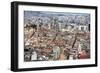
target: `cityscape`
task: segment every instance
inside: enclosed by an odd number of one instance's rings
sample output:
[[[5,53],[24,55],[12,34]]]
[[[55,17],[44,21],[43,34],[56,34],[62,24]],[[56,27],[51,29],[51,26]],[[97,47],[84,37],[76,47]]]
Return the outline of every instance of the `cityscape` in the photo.
[[[85,59],[89,59],[91,58],[90,51],[91,50],[90,47],[90,25],[91,27],[90,20],[90,14],[86,13],[81,13],[63,12],[58,12],[40,11],[24,11],[24,60],[25,62],[42,61],[50,61],[67,60],[76,60]]]

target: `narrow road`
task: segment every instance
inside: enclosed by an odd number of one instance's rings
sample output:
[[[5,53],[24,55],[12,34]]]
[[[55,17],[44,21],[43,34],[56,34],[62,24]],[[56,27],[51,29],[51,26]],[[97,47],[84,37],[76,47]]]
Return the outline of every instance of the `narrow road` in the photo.
[[[61,52],[59,60],[65,60],[64,50],[61,51],[63,52]]]

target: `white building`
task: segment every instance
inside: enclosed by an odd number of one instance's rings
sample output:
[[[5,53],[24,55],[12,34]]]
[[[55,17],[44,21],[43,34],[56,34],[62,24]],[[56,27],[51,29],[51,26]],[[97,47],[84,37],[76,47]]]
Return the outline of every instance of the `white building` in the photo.
[[[88,25],[77,25],[77,29],[83,31],[88,31]]]
[[[31,56],[31,60],[34,61],[32,60],[37,60],[37,53],[34,51]]]
[[[57,59],[60,55],[60,48],[57,46],[56,45],[53,49],[54,57],[54,59]]]
[[[76,30],[84,31],[88,31],[89,30],[88,25],[79,25],[72,23],[68,25],[67,28],[68,31],[72,31],[78,29]]]
[[[80,52],[82,49],[82,44],[80,42],[78,46],[78,51]]]

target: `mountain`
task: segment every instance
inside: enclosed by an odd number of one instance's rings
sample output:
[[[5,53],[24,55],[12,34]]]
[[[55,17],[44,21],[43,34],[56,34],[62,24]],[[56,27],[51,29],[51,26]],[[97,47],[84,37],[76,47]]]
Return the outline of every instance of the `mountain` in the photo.
[[[50,21],[50,18],[53,18],[51,17],[56,18],[54,17],[58,18],[59,21],[64,22],[68,22],[80,24],[90,24],[90,14],[86,13],[75,13],[69,12],[71,13],[67,12],[55,12],[41,11],[24,11],[24,19],[26,24],[30,18],[30,21],[33,20],[31,21],[36,20],[31,17],[39,18],[38,17],[44,22],[45,21]]]

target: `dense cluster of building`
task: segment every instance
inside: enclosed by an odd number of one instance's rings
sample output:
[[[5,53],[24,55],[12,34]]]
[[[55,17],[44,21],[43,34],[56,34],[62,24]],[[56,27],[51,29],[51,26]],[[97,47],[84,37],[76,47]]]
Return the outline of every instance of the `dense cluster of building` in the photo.
[[[46,23],[44,23],[43,19],[42,21],[43,17],[33,17],[32,20],[37,20],[33,22],[32,21],[28,21],[28,23],[25,23],[24,26],[24,61],[41,61],[64,60],[82,59],[89,59],[90,57],[90,24],[79,24],[72,22],[65,23],[61,21],[59,21],[59,18],[52,16],[52,18],[50,18],[50,21]]]

